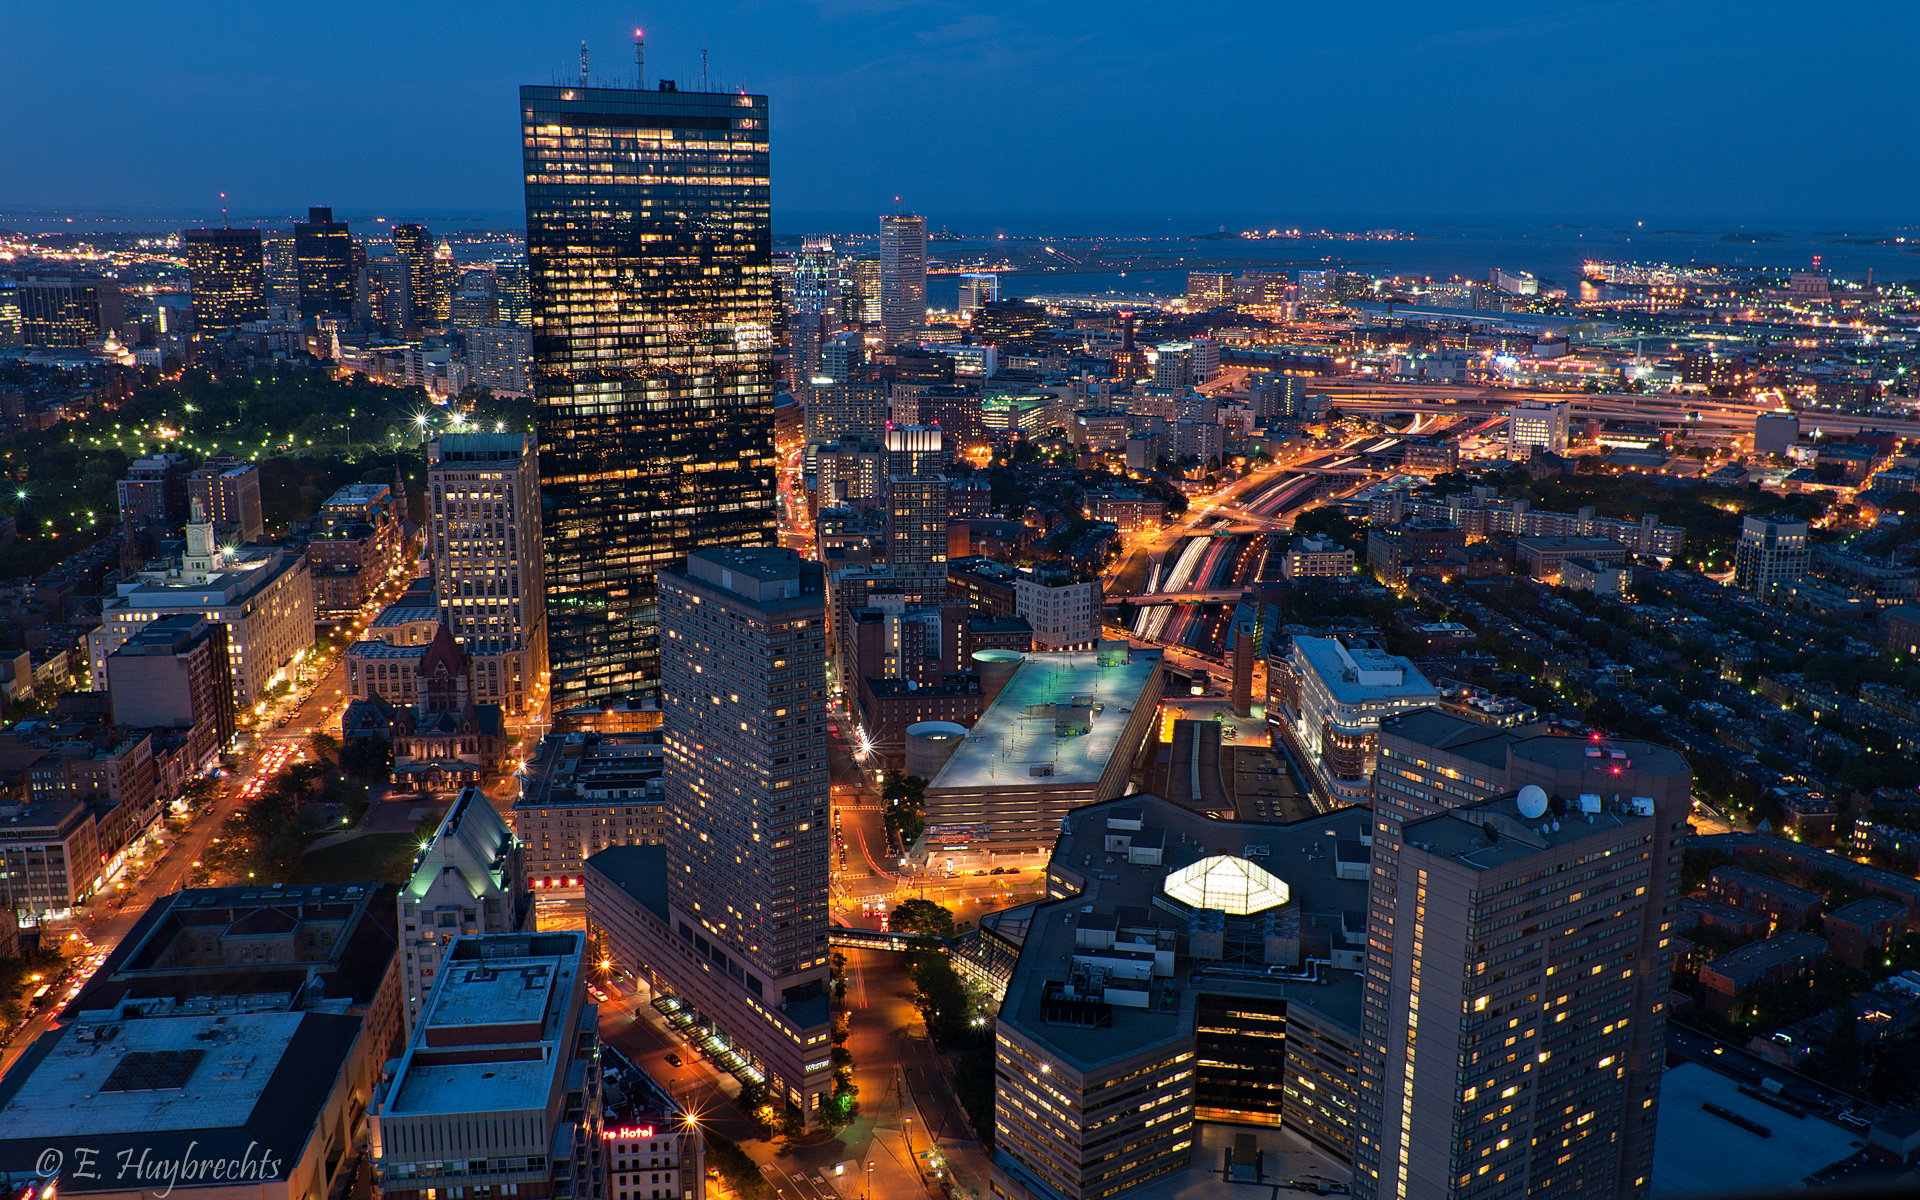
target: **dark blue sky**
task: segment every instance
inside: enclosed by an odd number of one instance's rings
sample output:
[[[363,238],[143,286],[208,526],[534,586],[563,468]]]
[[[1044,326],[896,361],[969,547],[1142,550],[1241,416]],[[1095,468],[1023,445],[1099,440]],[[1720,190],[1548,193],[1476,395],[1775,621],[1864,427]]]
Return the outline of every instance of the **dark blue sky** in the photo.
[[[355,210],[518,210],[517,84],[576,75],[579,40],[589,40],[598,70],[630,77],[632,26],[648,29],[649,74],[693,82],[705,44],[716,80],[772,96],[777,209],[880,211],[897,194],[924,212],[1158,213],[1281,220],[1312,215],[1595,214],[1906,220],[1920,187],[1910,55],[1920,33],[1920,7],[1907,0],[1783,4],[1754,0],[1622,0],[1599,3],[1146,3],[1135,0],[704,0],[667,5],[468,0],[455,4],[6,2],[0,9],[0,204],[205,209],[224,188],[240,211],[290,210],[314,202]]]

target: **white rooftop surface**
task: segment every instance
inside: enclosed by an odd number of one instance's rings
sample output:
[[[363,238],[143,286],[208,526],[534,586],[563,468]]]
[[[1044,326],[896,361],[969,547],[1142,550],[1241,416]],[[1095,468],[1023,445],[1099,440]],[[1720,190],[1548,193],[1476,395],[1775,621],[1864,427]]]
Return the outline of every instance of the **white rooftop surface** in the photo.
[[[1437,697],[1434,687],[1406,658],[1363,647],[1350,650],[1334,638],[1295,637],[1293,645],[1324,683],[1329,693],[1340,703],[1360,703],[1368,700]]]
[[[1739,1082],[1695,1063],[1686,1063],[1665,1072],[1661,1080],[1651,1190],[1654,1197],[1741,1194],[1756,1191],[1794,1188],[1802,1178],[1852,1155],[1865,1144],[1864,1138],[1816,1116],[1797,1117],[1739,1092]],[[1702,1109],[1703,1102],[1709,1102],[1768,1128],[1772,1135],[1768,1139]]]
[[[446,968],[445,978],[433,992],[428,1009],[420,1022],[425,1027],[469,1026],[528,1023],[544,1023],[556,975],[560,973],[557,959],[545,957],[455,961]]]
[[[305,1016],[302,1012],[226,1013],[219,1024],[214,1015],[125,1020],[105,1023],[118,1031],[105,1043],[79,1040],[80,1031],[99,1029],[103,1023],[86,1021],[67,1026],[57,1044],[0,1113],[0,1140],[71,1136],[82,1129],[104,1131],[209,1130],[241,1126],[249,1119]],[[180,1087],[101,1091],[103,1085],[129,1052],[204,1051]],[[208,1030],[218,1030],[218,1037],[201,1039]]]
[[[1081,785],[1097,783],[1105,771],[1136,705],[1162,662],[1160,651],[1133,649],[1126,663],[1101,667],[1098,651],[1030,654],[972,728],[970,734],[931,783],[929,789]],[[1054,706],[1071,704],[1078,698],[1090,698],[1097,710],[1086,735],[1056,737]],[[1028,768],[1038,763],[1052,766],[1051,776],[1031,776]]]
[[[1217,855],[1199,860],[1168,875],[1162,890],[1169,896],[1197,908],[1220,910],[1232,915],[1244,916],[1286,904],[1290,898],[1290,890],[1285,882],[1246,859],[1229,855]]]
[[[393,1117],[448,1113],[526,1111],[545,1107],[553,1086],[556,1069],[565,1071],[565,1063],[537,1060],[460,1063],[421,1063],[408,1060],[403,1079],[384,1110]]]

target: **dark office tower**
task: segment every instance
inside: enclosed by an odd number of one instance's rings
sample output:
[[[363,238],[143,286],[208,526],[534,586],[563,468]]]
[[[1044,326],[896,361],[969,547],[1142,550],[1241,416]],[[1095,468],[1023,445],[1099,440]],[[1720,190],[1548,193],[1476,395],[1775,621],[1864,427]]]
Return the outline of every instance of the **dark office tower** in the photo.
[[[767,98],[760,95],[678,92],[664,80],[658,90],[529,86],[521,89],[535,382],[546,549],[553,698],[557,709],[657,689],[660,647],[656,573],[698,549],[771,545],[776,531],[773,334],[777,302],[772,271]]]
[[[440,281],[435,260],[433,239],[426,227],[418,224],[399,224],[394,227],[392,236],[397,257],[406,264],[411,291],[413,320],[420,324],[436,323],[441,308],[440,297]]]
[[[247,323],[266,319],[266,284],[261,236],[257,229],[226,229],[183,230],[182,241],[188,263],[195,333],[207,335],[233,330]]]
[[[530,325],[529,289],[527,263],[522,257],[499,263],[496,273],[495,287],[498,306],[498,318],[501,325],[527,329]]]
[[[880,217],[880,296],[881,320],[888,350],[906,340],[926,324],[926,273],[927,259],[925,218],[910,213]]]
[[[352,314],[357,288],[357,274],[354,261],[354,244],[346,223],[333,221],[331,207],[310,207],[308,221],[294,226],[295,253],[300,309],[305,318],[325,315],[348,316]]]

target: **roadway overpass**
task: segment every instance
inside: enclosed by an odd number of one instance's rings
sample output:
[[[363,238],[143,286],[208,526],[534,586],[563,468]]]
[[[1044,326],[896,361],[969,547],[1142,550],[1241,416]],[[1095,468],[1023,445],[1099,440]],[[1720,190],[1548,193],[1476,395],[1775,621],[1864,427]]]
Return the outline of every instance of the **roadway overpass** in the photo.
[[[1250,587],[1205,591],[1186,591],[1167,593],[1154,593],[1120,596],[1110,595],[1103,597],[1106,603],[1129,602],[1140,605],[1238,602],[1250,589]]]

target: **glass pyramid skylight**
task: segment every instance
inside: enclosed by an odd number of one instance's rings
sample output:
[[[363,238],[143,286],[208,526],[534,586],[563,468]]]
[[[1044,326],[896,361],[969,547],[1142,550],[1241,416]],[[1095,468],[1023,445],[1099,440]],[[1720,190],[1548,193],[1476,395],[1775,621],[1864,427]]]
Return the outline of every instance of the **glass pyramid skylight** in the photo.
[[[1232,915],[1243,916],[1286,904],[1290,899],[1290,889],[1286,883],[1248,860],[1232,855],[1219,855],[1202,859],[1168,875],[1163,888],[1167,895],[1193,907],[1220,910]]]

